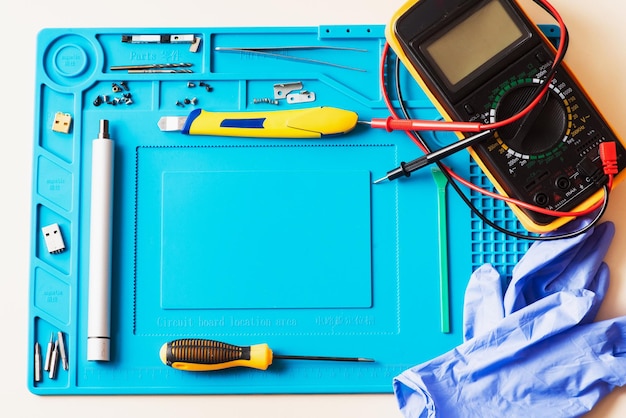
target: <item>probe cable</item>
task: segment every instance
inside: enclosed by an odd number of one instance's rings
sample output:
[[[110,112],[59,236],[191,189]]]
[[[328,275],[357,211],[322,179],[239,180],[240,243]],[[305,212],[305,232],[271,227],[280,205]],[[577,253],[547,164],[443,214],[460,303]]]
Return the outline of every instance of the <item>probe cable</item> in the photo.
[[[440,161],[444,157],[463,148],[459,146],[439,158],[428,158],[428,154],[433,154],[417,130],[422,130],[472,132],[482,132],[499,128],[520,120],[534,110],[547,93],[558,66],[563,61],[569,42],[569,37],[565,23],[553,6],[543,0],[533,0],[556,20],[561,30],[559,46],[551,69],[545,77],[544,85],[532,102],[521,111],[507,119],[489,124],[472,123],[468,122],[428,121],[411,120],[401,95],[399,76],[400,61],[396,58],[396,88],[401,109],[406,119],[401,119],[393,106],[387,90],[386,77],[386,65],[389,53],[389,43],[385,44],[382,54],[380,74],[381,78],[381,86],[384,100],[391,114],[387,119],[373,119],[371,123],[373,127],[384,128],[388,130],[399,129],[404,130],[411,140],[419,146],[426,155],[391,172],[395,172],[395,179],[401,175],[410,175],[410,171],[405,170],[405,166],[419,160],[420,164],[415,164],[416,169],[433,162],[437,164],[462,199],[479,218],[488,225],[502,233],[521,239],[542,240],[553,240],[572,237],[582,234],[594,226],[601,218],[607,209],[614,173],[607,173],[608,181],[603,187],[604,193],[604,199],[585,210],[577,212],[566,212],[554,211],[543,208],[505,196],[485,190],[460,177]],[[577,217],[590,214],[599,209],[594,219],[584,227],[576,231],[559,235],[549,236],[538,236],[513,232],[501,227],[490,220],[476,208],[453,179],[469,188],[490,197],[543,214],[558,217]],[[467,143],[466,147],[471,145],[473,136],[461,141]],[[482,133],[474,136],[483,137]]]
[[[479,210],[465,194],[455,180],[476,191],[499,200],[504,200],[509,199],[504,196],[487,191],[460,177],[440,161],[435,162],[457,194],[477,217],[493,229],[504,234],[515,238],[540,241],[550,241],[567,238],[571,238],[579,235],[587,231],[597,224],[606,211],[608,206],[610,185],[604,185],[604,198],[600,209],[593,220],[587,225],[579,230],[558,235],[552,235],[543,236],[524,234],[508,230],[502,227],[491,220]],[[428,147],[426,143],[418,132],[412,132],[406,131],[407,135],[416,141],[429,152]],[[404,103],[399,83],[396,82],[396,88],[402,112],[408,117],[408,112]],[[398,57],[396,60],[396,79],[397,81],[400,73],[400,61]],[[609,175],[609,183],[613,180],[612,175]],[[522,204],[526,205],[523,201]]]

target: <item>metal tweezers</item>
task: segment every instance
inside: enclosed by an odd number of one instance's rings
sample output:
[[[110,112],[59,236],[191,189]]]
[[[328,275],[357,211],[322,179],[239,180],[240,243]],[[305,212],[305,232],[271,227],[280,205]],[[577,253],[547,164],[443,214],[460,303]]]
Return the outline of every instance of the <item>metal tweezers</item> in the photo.
[[[258,47],[215,47],[215,51],[236,52],[246,53],[285,59],[326,65],[344,69],[362,72],[366,72],[367,70],[359,68],[347,66],[330,62],[308,58],[282,54],[274,51],[289,50],[312,50],[317,49],[338,50],[362,52],[368,52],[364,49],[347,47],[327,46],[322,45],[320,46],[311,45],[309,46],[292,46]]]

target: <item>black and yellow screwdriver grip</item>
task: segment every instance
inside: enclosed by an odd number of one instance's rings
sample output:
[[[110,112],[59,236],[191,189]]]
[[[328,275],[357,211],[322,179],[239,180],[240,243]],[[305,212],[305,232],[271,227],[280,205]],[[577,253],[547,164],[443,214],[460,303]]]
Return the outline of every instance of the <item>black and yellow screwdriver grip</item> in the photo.
[[[239,346],[209,339],[196,339],[192,338],[174,340],[163,345],[160,350],[160,357],[163,363],[176,369],[188,371],[211,371],[237,367],[244,367],[265,370],[272,364],[273,359],[304,360],[333,361],[362,362],[374,362],[370,358],[354,357],[301,356],[297,355],[275,355],[266,343],[247,346]]]
[[[179,339],[165,344],[161,347],[160,356],[163,363],[177,369],[189,371],[209,371],[225,369],[235,367],[246,367],[265,370],[272,364],[273,352],[266,343],[247,346],[239,346],[208,339]]]

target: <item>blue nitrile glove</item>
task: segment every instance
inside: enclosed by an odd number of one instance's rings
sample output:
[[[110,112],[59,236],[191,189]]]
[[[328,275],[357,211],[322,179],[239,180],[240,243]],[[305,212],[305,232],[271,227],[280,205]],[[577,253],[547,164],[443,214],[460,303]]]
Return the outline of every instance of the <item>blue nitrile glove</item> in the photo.
[[[608,287],[608,276],[603,280],[598,280],[596,273],[606,253],[614,235],[614,225],[610,222],[605,222],[575,238],[553,241],[538,241],[532,245],[513,270],[511,280],[503,299],[502,294],[502,282],[499,273],[489,264],[483,265],[473,273],[466,289],[464,308],[464,341],[491,329],[505,316],[554,292],[571,289],[589,289],[598,295],[598,301],[603,300]],[[559,233],[578,230],[589,221],[582,219],[567,224]],[[601,303],[597,303],[582,322],[593,321]]]
[[[568,266],[543,256],[547,242],[532,247],[521,262],[511,286],[514,302],[523,296],[527,307],[518,302],[509,306],[502,302],[499,276],[486,268],[473,275],[473,289],[486,289],[485,305],[469,295],[470,305],[466,306],[469,340],[455,349],[435,359],[407,370],[394,380],[394,388],[401,410],[406,417],[506,417],[529,416],[570,417],[584,414],[600,399],[615,387],[626,384],[626,317],[592,324],[576,325],[593,318],[606,291],[609,270],[601,261],[613,236],[613,224],[607,224],[571,240],[555,241],[557,258],[569,256]],[[490,330],[475,325],[489,317],[489,306],[495,319]],[[529,272],[539,272],[536,277]]]
[[[522,308],[549,294],[566,289],[579,289],[590,288],[595,291],[599,290],[593,285],[594,273],[602,262],[607,252],[615,232],[614,224],[610,222],[605,222],[577,237],[565,240],[547,241],[539,241],[534,244],[515,267],[512,274],[512,281],[509,285],[504,297],[504,303],[505,315]],[[583,218],[572,222],[564,226],[558,233],[573,230],[578,230],[588,223],[588,219]],[[605,287],[601,295],[602,300],[606,291]],[[595,317],[597,310],[589,320]]]
[[[503,320],[498,329],[478,337],[435,359],[406,371],[394,380],[394,388],[401,410],[405,417],[442,417],[446,418],[533,417],[578,417],[591,410],[596,403],[618,386],[626,386],[626,317],[572,327],[560,333],[540,335],[535,325],[542,327],[552,325],[532,321],[519,330],[517,322],[520,318],[519,311]],[[549,316],[550,320],[560,322],[559,313]],[[570,300],[565,297],[559,304]],[[537,318],[547,315],[543,313]]]

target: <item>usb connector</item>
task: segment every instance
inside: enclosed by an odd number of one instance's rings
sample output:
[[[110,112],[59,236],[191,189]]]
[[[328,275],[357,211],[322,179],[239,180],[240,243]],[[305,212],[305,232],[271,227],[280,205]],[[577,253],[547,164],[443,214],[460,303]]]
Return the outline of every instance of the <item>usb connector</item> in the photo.
[[[62,252],[65,250],[65,246],[64,242],[59,225],[56,223],[48,225],[42,228],[44,239],[48,252],[52,254],[57,254]]]

